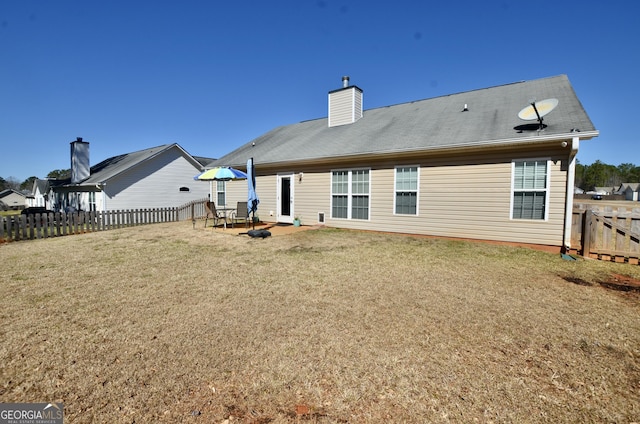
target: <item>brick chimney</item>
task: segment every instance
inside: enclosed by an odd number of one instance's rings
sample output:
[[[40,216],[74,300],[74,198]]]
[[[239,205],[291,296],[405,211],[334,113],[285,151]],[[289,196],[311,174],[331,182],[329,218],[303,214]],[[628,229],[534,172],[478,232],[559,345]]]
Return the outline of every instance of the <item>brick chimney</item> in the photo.
[[[349,77],[345,75],[342,79],[343,87],[329,92],[328,103],[328,126],[330,127],[351,124],[362,118],[363,114],[362,103],[363,91],[358,86],[349,86]]]
[[[78,139],[70,143],[71,147],[71,183],[75,184],[79,183],[89,177],[90,173],[89,150],[89,143],[82,140],[81,136],[76,138]]]

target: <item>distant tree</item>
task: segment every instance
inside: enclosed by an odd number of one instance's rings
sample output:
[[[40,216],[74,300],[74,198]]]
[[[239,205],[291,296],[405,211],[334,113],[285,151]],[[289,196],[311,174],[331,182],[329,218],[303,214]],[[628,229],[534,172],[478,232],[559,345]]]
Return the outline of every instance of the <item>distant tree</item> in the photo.
[[[65,179],[70,177],[71,175],[71,170],[69,169],[57,169],[57,170],[50,171],[46,178],[53,179]]]
[[[621,178],[621,183],[635,183],[640,182],[640,167],[634,165],[630,163],[622,163],[617,168]]]
[[[612,187],[617,188],[623,183],[631,183],[640,182],[640,167],[630,163],[624,163],[617,166],[609,165],[598,160],[590,165],[583,165],[577,162],[575,172],[575,182],[577,186],[587,191],[592,190],[596,187]]]
[[[584,176],[586,168],[586,166],[580,163],[579,160],[576,160],[575,175],[575,186],[579,187],[584,189]]]
[[[34,176],[31,176],[21,183],[20,188],[22,190],[26,190],[30,191],[32,190],[34,181],[38,178]]]
[[[6,179],[0,178],[2,187],[1,189],[3,190],[8,189],[12,189],[18,191],[20,190],[20,185],[21,183],[14,177],[9,177]]]
[[[582,188],[588,191],[593,190],[597,187],[605,186],[607,181],[607,165],[598,160],[591,165],[586,167],[584,171],[582,183]]]

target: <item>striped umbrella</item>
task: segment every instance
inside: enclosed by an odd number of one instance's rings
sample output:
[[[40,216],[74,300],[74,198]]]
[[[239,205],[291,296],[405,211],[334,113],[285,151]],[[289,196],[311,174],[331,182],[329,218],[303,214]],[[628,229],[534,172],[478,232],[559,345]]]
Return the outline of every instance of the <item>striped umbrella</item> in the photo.
[[[221,181],[238,180],[247,179],[247,174],[244,172],[231,167],[217,167],[207,170],[200,174],[194,177],[194,180],[207,181]]]

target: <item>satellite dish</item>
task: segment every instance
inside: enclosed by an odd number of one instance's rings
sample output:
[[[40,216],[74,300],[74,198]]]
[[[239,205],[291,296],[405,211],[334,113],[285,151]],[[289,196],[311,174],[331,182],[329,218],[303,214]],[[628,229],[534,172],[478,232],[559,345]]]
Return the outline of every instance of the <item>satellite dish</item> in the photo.
[[[524,108],[518,113],[518,117],[523,120],[537,120],[539,124],[538,129],[539,130],[543,129],[545,126],[543,123],[543,117],[551,112],[558,104],[558,100],[554,98],[550,98],[536,102],[535,100],[530,103],[530,105]]]
[[[549,98],[538,102],[534,101],[528,106],[522,109],[518,114],[518,118],[525,120],[541,120],[541,118],[551,112],[558,104],[558,100],[554,98]]]

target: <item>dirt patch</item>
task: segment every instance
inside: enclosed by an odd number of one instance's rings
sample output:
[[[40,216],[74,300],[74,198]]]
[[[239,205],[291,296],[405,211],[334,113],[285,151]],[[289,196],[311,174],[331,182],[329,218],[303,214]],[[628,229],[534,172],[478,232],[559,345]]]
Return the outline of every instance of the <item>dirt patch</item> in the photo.
[[[612,273],[604,280],[598,280],[594,282],[589,281],[582,278],[570,275],[561,275],[561,278],[568,282],[581,286],[591,286],[598,285],[607,289],[627,293],[630,295],[634,295],[640,298],[640,280],[633,277],[616,273]]]
[[[582,286],[590,286],[594,285],[591,282],[584,280],[580,278],[569,276],[563,276],[562,278],[566,281]]]
[[[609,289],[621,291],[626,292],[634,292],[640,294],[640,280],[636,279],[632,277],[614,273],[610,275],[606,281],[599,281],[598,283],[602,286]]]

